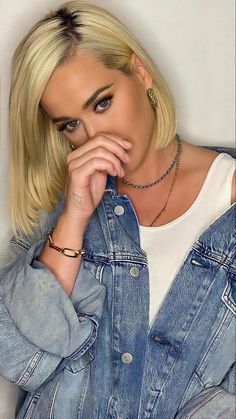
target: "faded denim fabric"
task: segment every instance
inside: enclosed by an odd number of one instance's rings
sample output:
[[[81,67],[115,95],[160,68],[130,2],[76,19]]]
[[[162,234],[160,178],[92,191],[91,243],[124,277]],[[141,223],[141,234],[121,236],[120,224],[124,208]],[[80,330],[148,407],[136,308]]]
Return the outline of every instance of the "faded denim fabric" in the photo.
[[[191,249],[166,296],[153,323],[149,327],[149,280],[146,254],[140,247],[138,220],[128,196],[117,194],[113,177],[108,177],[107,187],[102,200],[90,221],[84,239],[86,252],[70,299],[55,277],[37,258],[43,248],[47,235],[53,228],[63,205],[63,198],[53,214],[45,214],[33,240],[25,237],[18,241],[11,239],[13,254],[11,262],[0,270],[0,374],[23,389],[19,400],[17,419],[194,419],[235,418],[235,344],[236,284],[235,205],[233,205],[202,233]]]

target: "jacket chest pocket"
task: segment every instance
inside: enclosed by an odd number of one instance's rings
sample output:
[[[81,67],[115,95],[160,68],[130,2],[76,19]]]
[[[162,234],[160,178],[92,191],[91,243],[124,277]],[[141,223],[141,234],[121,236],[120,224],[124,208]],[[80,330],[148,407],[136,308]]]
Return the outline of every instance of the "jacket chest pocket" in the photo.
[[[210,345],[207,349],[206,353],[196,371],[197,375],[205,387],[209,387],[213,385],[219,385],[227,372],[235,361],[235,345],[233,344],[235,341],[235,321],[234,317],[230,311],[227,311],[224,317],[221,325],[214,337]]]
[[[185,391],[179,407],[180,410],[188,401],[190,399],[203,390],[215,386],[219,386],[232,367],[235,361],[235,320],[231,311],[227,310],[220,326],[214,335],[203,356],[193,373]]]
[[[198,337],[203,332],[205,342],[198,360],[195,366],[191,377],[188,383],[181,401],[179,408],[183,407],[188,400],[205,389],[215,386],[219,386],[232,367],[235,361],[235,339],[236,335],[235,324],[236,294],[236,286],[235,277],[228,273],[228,275],[222,267],[215,279],[217,292],[212,292],[208,301],[207,308],[204,312],[207,328],[207,335],[205,327],[198,330]],[[212,320],[208,321],[209,317]]]

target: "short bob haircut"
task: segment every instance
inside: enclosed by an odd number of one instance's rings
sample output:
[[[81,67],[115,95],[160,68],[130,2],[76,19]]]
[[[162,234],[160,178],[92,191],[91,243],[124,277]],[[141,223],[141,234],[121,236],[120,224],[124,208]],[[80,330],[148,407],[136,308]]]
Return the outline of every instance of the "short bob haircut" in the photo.
[[[62,133],[57,131],[50,120],[42,111],[40,107],[40,101],[44,90],[52,74],[58,66],[62,65],[79,52],[84,50],[93,52],[107,68],[119,70],[128,75],[132,73],[131,57],[133,52],[140,58],[152,76],[153,80],[153,88],[158,100],[158,109],[156,113],[158,128],[157,148],[165,148],[174,137],[176,132],[176,116],[172,97],[163,79],[154,63],[135,38],[117,19],[104,9],[84,1],[74,0],[64,4],[57,10],[47,15],[36,24],[24,38],[16,50],[12,61],[12,80],[10,98],[10,126],[11,148],[10,191],[11,210],[13,231],[17,235],[22,234],[31,235],[39,223],[41,211],[53,211],[61,193],[65,190],[67,179],[66,157],[68,153],[69,146]]]

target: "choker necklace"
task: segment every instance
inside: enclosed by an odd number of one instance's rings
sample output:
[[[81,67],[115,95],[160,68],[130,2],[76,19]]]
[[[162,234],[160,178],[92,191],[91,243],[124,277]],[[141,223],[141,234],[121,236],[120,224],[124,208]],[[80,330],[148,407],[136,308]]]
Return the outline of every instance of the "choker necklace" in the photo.
[[[179,134],[176,134],[177,144],[177,151],[175,156],[174,159],[169,167],[163,175],[159,178],[153,182],[148,184],[141,185],[135,184],[129,181],[122,177],[118,177],[119,181],[124,184],[131,187],[138,189],[146,189],[151,187],[157,184],[163,180],[171,171],[175,165],[179,160],[182,148],[181,141]]]

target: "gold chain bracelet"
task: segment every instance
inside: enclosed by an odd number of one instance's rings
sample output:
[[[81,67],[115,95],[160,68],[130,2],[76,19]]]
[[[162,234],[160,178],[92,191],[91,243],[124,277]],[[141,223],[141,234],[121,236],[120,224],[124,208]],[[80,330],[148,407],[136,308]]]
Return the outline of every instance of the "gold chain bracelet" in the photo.
[[[86,252],[84,249],[79,249],[79,250],[68,248],[61,248],[55,244],[52,237],[52,233],[49,233],[47,237],[47,241],[49,245],[49,247],[63,254],[64,256],[72,258],[77,258],[79,255],[84,256]]]

